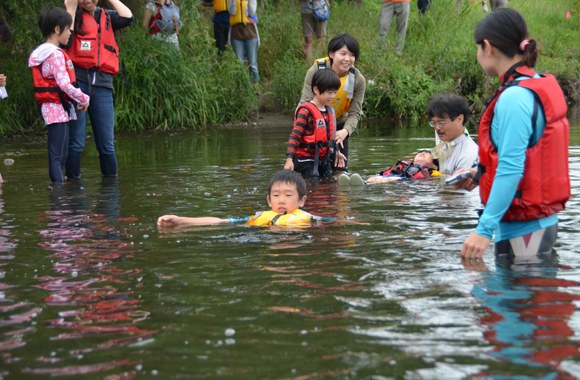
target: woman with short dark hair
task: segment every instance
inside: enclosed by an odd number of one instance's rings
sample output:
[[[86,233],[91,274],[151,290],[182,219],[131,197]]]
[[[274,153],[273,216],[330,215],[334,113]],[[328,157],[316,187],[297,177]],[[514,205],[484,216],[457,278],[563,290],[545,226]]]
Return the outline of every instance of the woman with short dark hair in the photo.
[[[353,66],[358,59],[360,54],[359,42],[350,33],[346,33],[335,36],[328,44],[328,57],[322,58],[315,61],[313,66],[308,71],[305,78],[300,104],[311,101],[314,96],[311,84],[312,78],[315,72],[320,69],[331,69],[337,73],[341,80],[341,86],[335,99],[331,104],[335,111],[337,122],[336,142],[344,156],[348,158],[348,138],[355,131],[362,112],[362,105],[366,88],[366,81],[358,69]],[[346,166],[342,170],[347,170]]]

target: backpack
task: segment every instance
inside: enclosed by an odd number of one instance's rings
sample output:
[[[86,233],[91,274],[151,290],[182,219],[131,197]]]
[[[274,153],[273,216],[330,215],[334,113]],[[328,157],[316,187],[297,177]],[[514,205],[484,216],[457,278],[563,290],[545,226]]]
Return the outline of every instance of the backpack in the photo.
[[[169,0],[167,0],[166,4],[162,5],[158,3],[158,6],[161,5],[159,9],[160,18],[155,18],[154,21],[161,32],[170,34],[174,32],[178,34],[182,26],[182,22],[180,20],[180,9],[173,3]]]

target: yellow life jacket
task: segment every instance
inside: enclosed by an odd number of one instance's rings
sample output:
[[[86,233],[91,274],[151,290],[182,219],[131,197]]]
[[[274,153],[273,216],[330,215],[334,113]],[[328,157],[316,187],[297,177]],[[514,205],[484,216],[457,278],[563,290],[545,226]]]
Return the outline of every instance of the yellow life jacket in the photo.
[[[273,211],[266,211],[255,213],[246,224],[252,226],[266,226],[270,225],[283,226],[309,226],[316,217],[311,214],[299,209],[295,209],[291,214],[279,214]]]
[[[347,112],[350,108],[354,93],[355,77],[355,71],[354,67],[351,67],[346,75],[340,77],[341,82],[341,86],[335,98],[331,103],[331,105],[335,111],[335,117],[338,119]],[[317,59],[314,63],[318,69],[327,69],[326,64],[329,60],[329,56],[321,59]]]
[[[213,7],[215,12],[218,13],[225,11],[228,11],[228,7],[227,0],[214,0]]]
[[[248,2],[245,0],[236,0],[236,15],[230,15],[230,25],[234,25],[242,23],[246,24],[255,23],[257,22],[257,19],[254,15],[253,19],[247,16],[247,12]]]

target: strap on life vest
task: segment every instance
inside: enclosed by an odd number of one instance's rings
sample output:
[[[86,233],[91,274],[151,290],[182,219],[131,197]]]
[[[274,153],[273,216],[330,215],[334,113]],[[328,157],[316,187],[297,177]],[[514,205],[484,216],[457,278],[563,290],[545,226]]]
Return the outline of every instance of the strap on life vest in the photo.
[[[326,125],[326,129],[327,141],[325,142],[320,141],[316,142],[306,143],[300,143],[298,147],[301,148],[307,148],[310,154],[314,153],[314,161],[313,176],[319,176],[319,171],[318,169],[320,161],[320,148],[330,148],[329,151],[333,149],[334,143],[331,139],[329,128],[329,122],[322,117]],[[330,113],[330,110],[326,111]],[[330,115],[329,113],[329,117],[333,117]]]
[[[354,80],[355,71],[354,67],[350,67],[348,76],[345,81],[344,90],[346,90],[347,94],[347,99],[353,99],[354,95],[355,80]],[[327,65],[325,64],[330,60],[327,58],[323,59],[320,59],[316,60],[317,70],[323,69],[327,69]],[[350,79],[350,74],[352,74],[353,78],[351,81]]]
[[[516,79],[525,75],[517,73],[516,69],[526,65],[522,62],[518,62],[511,67],[506,73],[502,79],[503,81],[502,85],[491,95],[485,100],[484,105],[486,108],[506,89],[512,86],[517,86],[521,83]],[[539,140],[537,132],[537,120],[539,109],[539,105],[540,100],[535,92],[532,91],[534,98],[534,103],[532,117],[532,133],[528,144],[528,148],[533,147]],[[484,173],[486,172],[485,166],[479,163],[477,168],[477,172],[471,182],[475,185],[479,185],[479,181]],[[522,190],[517,190],[514,198],[522,198]],[[491,127],[489,129],[490,141],[494,146],[494,148],[497,152],[497,148],[493,142],[491,137],[492,133]],[[506,80],[512,77],[514,78],[511,80]],[[481,122],[481,117],[479,122]]]
[[[104,45],[104,48],[109,51],[115,54],[119,60],[121,64],[122,65],[120,65],[123,77],[124,84],[129,87],[129,83],[127,78],[126,69],[124,62],[117,52],[115,48],[112,46],[108,45]]]
[[[319,176],[319,171],[318,169],[320,160],[319,157],[319,153],[321,148],[329,148],[332,150],[335,142],[329,141],[324,142],[320,141],[315,143],[300,143],[299,146],[301,148],[306,148],[311,154],[314,150],[314,159],[313,176]],[[326,157],[330,156],[330,150],[329,153]]]
[[[68,115],[71,115],[71,105],[65,98],[64,93],[58,86],[56,87],[34,87],[35,94],[37,92],[57,92],[62,106],[65,111]],[[73,86],[78,88],[78,84],[75,80],[75,82],[72,82]],[[39,66],[38,71],[39,69],[40,75],[44,78],[43,74],[42,76],[42,71]],[[65,54],[65,58],[66,60],[66,56]],[[40,107],[39,110],[40,112]]]
[[[37,92],[57,92],[59,96],[59,98],[63,108],[68,115],[70,115],[71,108],[71,104],[65,100],[64,94],[62,90],[58,87],[34,87],[34,91]]]

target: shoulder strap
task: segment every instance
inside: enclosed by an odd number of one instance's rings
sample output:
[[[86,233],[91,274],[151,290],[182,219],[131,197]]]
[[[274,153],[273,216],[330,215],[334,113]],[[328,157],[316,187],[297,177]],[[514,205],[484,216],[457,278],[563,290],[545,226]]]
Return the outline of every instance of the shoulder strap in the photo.
[[[324,59],[321,59],[316,61],[317,67],[317,69],[326,69],[326,62],[328,62]]]

